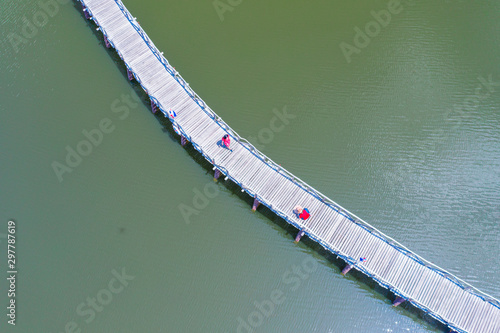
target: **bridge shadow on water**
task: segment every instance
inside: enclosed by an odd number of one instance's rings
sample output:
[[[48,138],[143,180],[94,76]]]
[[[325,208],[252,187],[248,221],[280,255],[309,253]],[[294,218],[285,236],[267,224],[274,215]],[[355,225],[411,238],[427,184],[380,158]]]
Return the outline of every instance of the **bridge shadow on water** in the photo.
[[[102,33],[97,28],[99,27],[91,20],[87,20],[83,13],[81,4],[75,0],[74,8],[81,14],[82,18],[88,25],[97,41],[106,51],[125,80],[129,81],[131,87],[144,105],[146,109],[151,111],[151,102],[149,97],[137,81],[128,79],[127,68],[118,54],[113,47],[107,48]],[[180,149],[184,149],[189,156],[212,178],[214,174],[213,167],[189,142],[183,148],[181,145],[181,138],[173,129],[171,122],[164,116],[162,112],[158,111],[153,115],[162,126],[162,130],[172,142],[178,143]],[[371,278],[353,268],[344,278],[356,281],[359,286],[367,286],[371,291],[372,298],[380,299],[380,295],[386,298],[388,306],[391,306],[396,297],[392,292],[381,286]],[[401,315],[404,315],[414,320],[419,319],[424,321],[428,324],[430,329],[436,329],[445,332],[449,332],[447,326],[432,317],[423,311],[407,302],[405,302],[393,309]],[[340,274],[342,270],[346,265],[345,261],[335,255],[321,246],[321,245],[304,235],[297,246],[304,246],[314,251],[318,255],[326,259],[330,266],[334,268],[333,274]],[[278,216],[272,211],[264,205],[260,205],[256,213],[262,215],[268,219],[270,224],[273,223],[284,231],[283,236],[289,238],[292,243],[298,231],[295,227],[282,218]],[[224,175],[221,175],[218,184],[225,187],[229,192],[248,204],[250,214],[254,198],[250,197],[246,192],[241,192],[240,186],[230,180],[224,181]],[[120,230],[121,234],[125,230]]]

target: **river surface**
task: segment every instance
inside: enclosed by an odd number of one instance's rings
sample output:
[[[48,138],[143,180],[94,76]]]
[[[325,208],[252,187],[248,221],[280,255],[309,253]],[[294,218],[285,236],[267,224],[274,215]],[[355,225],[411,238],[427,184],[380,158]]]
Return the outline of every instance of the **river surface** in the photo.
[[[42,9],[39,1],[1,1],[0,80],[0,216],[1,276],[6,276],[7,221],[16,221],[16,327],[7,324],[6,313],[1,313],[0,332],[238,332],[247,332],[250,321],[255,332],[442,332],[443,328],[410,306],[391,307],[391,296],[358,274],[340,275],[341,264],[308,241],[293,245],[295,231],[264,209],[252,214],[249,200],[222,182],[215,186],[202,157],[180,143],[149,110],[144,94],[126,79],[123,65],[103,45],[99,32],[85,20],[72,2]],[[428,260],[496,298],[500,298],[500,1],[404,1],[389,17],[378,13],[391,7],[387,1],[235,1],[217,9],[212,1],[175,1],[127,0],[123,1],[161,51],[206,102],[242,136],[248,138],[269,157],[346,208]],[[285,110],[291,117],[279,131],[270,130],[274,115]],[[4,277],[0,285],[0,303],[6,312],[8,286]],[[65,162],[68,152],[79,147],[88,155]],[[208,202],[196,202],[196,192],[211,190]],[[197,212],[186,218],[178,207],[190,207]],[[366,38],[355,35],[366,28],[371,29]],[[93,134],[94,145],[80,143]],[[65,166],[58,177],[54,166]]]

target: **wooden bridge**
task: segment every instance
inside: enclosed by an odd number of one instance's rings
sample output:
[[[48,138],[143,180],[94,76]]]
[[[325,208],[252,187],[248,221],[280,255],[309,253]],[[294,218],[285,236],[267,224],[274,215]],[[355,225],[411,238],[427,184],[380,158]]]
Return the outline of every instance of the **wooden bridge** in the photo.
[[[344,274],[351,268],[359,270],[396,295],[395,305],[407,301],[457,332],[500,333],[500,302],[415,254],[397,242],[346,210],[275,163],[259,151],[249,142],[241,137],[207,106],[158,50],[120,0],[80,0],[86,17],[93,20],[103,34],[106,46],[114,48],[126,65],[129,78],[137,80],[150,98],[153,112],[160,111],[170,118],[176,132],[180,134],[183,146],[188,141],[214,166],[215,178],[222,176],[233,181],[254,199],[254,210],[260,202],[299,230],[297,241],[303,233],[347,262]],[[298,203],[312,212],[311,217],[305,221],[298,219],[293,210]],[[224,134],[230,134],[232,151],[217,145]],[[175,111],[176,117],[169,116],[169,110]]]

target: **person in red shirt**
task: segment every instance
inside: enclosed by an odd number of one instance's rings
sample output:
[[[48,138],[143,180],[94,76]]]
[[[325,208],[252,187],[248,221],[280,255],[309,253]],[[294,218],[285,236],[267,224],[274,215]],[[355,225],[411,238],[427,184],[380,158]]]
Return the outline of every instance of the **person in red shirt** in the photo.
[[[231,151],[233,150],[230,147],[230,138],[228,134],[225,134],[222,139],[222,142],[223,146],[224,146]]]
[[[304,219],[302,220],[307,220],[310,216],[310,214],[307,208],[304,208],[299,216],[299,218]]]
[[[310,213],[307,208],[302,208],[301,206],[297,206],[294,208],[294,212],[298,217],[299,218],[305,221],[306,220],[310,217]]]

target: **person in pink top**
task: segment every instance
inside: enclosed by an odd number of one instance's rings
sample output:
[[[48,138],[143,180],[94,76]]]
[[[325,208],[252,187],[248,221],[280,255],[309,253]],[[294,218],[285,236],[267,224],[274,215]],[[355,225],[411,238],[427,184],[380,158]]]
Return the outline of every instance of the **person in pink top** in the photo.
[[[230,147],[230,138],[228,134],[225,134],[222,139],[222,142],[223,146],[224,146],[232,152],[232,149]]]
[[[302,208],[301,206],[297,205],[294,209],[294,213],[295,213],[297,217],[305,221],[306,220],[310,217],[310,213],[308,209],[306,208]]]

